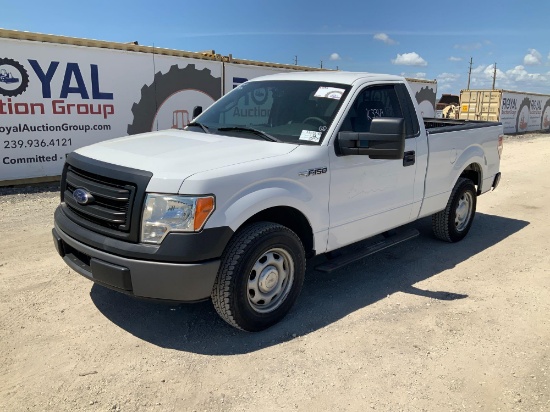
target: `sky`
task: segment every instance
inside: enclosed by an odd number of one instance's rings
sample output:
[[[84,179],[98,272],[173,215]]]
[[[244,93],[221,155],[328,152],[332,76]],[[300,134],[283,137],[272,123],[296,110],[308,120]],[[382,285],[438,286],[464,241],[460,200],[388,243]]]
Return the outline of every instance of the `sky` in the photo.
[[[317,1],[285,0],[186,1],[98,0],[91,2],[70,1],[1,0],[0,28],[119,42],[138,41],[140,45],[145,45],[189,51],[213,50],[222,55],[232,54],[235,58],[290,64],[319,67],[343,70],[395,74],[415,78],[438,79],[438,95],[445,93],[457,94],[467,87],[469,67],[472,58],[470,89],[491,89],[496,62],[496,88],[535,93],[550,94],[550,0],[513,0],[487,1],[362,0]]]

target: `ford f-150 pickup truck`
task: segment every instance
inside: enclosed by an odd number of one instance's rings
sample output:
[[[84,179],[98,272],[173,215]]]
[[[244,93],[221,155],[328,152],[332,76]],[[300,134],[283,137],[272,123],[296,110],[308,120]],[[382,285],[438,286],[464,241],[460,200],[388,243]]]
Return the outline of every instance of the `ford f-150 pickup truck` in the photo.
[[[136,297],[179,302],[191,302],[211,298],[219,315],[232,326],[249,331],[261,331],[282,319],[298,297],[304,280],[307,259],[323,253],[330,257],[316,269],[329,272],[372,253],[418,235],[416,229],[393,230],[422,217],[432,215],[434,236],[453,243],[465,237],[473,223],[477,197],[498,186],[503,127],[500,123],[430,119],[422,119],[406,81],[402,77],[366,73],[312,72],[266,76],[244,83],[205,110],[196,106],[194,120],[183,130],[169,130],[124,137],[81,148],[68,155],[61,179],[61,203],[55,212],[54,243],[60,255],[73,270],[99,284]],[[368,238],[382,239],[349,254],[328,253]]]

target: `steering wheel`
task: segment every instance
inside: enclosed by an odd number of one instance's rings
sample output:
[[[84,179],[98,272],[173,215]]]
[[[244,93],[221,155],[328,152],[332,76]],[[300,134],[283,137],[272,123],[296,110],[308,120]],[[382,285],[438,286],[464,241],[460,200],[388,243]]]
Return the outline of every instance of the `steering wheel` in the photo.
[[[319,122],[322,126],[326,125],[327,123],[326,121],[318,117],[308,117],[302,121],[302,123],[306,123],[310,122],[311,125],[311,121]]]

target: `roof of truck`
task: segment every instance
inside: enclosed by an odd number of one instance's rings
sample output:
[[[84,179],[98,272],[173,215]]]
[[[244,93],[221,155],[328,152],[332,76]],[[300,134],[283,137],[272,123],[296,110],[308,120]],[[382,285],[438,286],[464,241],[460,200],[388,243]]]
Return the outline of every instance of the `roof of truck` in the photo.
[[[321,71],[317,72],[299,72],[283,73],[264,76],[250,80],[250,81],[265,80],[294,80],[317,81],[346,84],[352,84],[361,79],[376,81],[404,81],[404,77],[392,75],[362,72],[330,71]]]

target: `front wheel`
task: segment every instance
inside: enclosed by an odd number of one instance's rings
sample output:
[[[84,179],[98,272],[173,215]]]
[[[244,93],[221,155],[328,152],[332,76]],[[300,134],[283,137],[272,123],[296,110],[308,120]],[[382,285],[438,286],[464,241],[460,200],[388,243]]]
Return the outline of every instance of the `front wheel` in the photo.
[[[462,240],[468,233],[472,225],[476,209],[476,189],[474,183],[469,179],[463,178],[459,178],[453,189],[446,208],[442,211],[432,215],[432,226],[435,237],[448,242],[456,242]]]
[[[222,262],[212,292],[212,300],[217,313],[230,325],[246,331],[258,331],[268,328],[283,318],[295,302],[301,290],[305,272],[305,253],[302,243],[296,234],[282,225],[266,222],[258,222],[250,225],[239,231],[230,242],[222,257]]]

